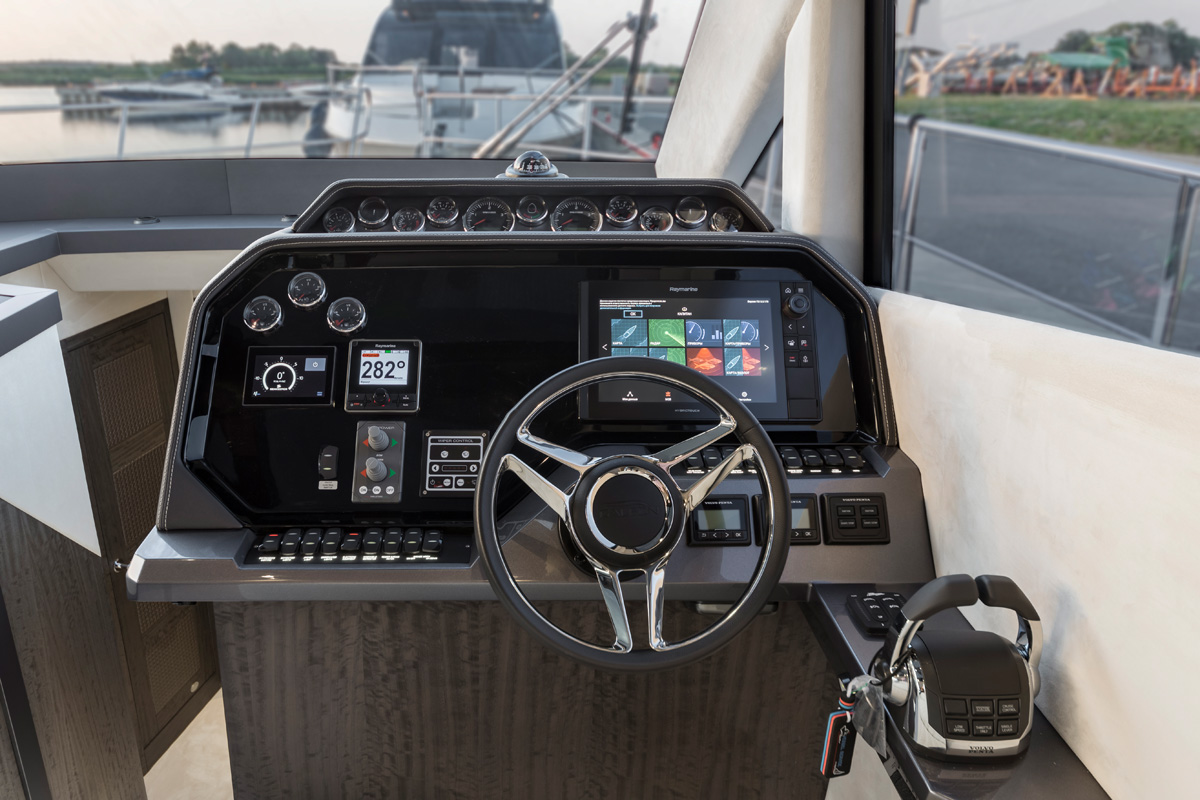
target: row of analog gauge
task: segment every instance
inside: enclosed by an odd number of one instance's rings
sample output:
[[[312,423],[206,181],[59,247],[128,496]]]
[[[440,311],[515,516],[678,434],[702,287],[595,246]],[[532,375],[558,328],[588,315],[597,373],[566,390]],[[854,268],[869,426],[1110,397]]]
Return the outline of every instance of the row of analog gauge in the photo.
[[[278,329],[283,325],[284,313],[281,305],[273,296],[261,295],[250,300],[243,309],[243,321],[253,332],[264,333]],[[344,297],[332,301],[326,310],[326,322],[333,331],[344,334],[351,334],[361,329],[366,324],[366,309],[361,301],[353,297]],[[295,307],[307,311],[313,311],[325,301],[327,294],[326,284],[320,276],[313,272],[303,272],[294,276],[288,284],[287,297]]]
[[[438,230],[459,229],[475,232],[509,232],[518,224],[527,227],[542,226],[547,220],[554,231],[598,231],[607,220],[610,226],[623,229],[637,226],[646,231],[669,231],[676,225],[689,229],[707,228],[719,232],[735,232],[743,230],[745,223],[744,214],[733,206],[722,206],[711,213],[700,197],[688,196],[678,201],[673,211],[659,204],[640,211],[633,197],[622,195],[609,198],[602,214],[596,202],[582,196],[570,197],[558,203],[551,212],[545,199],[536,195],[527,195],[519,200],[515,209],[498,197],[486,197],[473,201],[461,215],[456,200],[447,196],[435,197],[424,210],[414,206],[406,206],[392,212],[381,197],[369,197],[362,201],[356,214],[342,206],[336,206],[324,213],[323,224],[326,233],[341,233],[353,231],[358,223],[368,230],[381,230],[389,225],[398,232],[419,232],[429,228]]]

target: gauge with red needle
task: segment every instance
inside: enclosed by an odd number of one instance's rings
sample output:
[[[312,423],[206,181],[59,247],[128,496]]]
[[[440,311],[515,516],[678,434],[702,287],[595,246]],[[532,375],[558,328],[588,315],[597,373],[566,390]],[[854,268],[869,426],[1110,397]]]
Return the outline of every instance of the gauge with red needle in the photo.
[[[597,205],[587,198],[577,196],[568,198],[559,203],[551,216],[551,228],[556,231],[594,231],[599,230],[602,224],[603,218]]]
[[[265,333],[277,327],[282,323],[283,315],[281,306],[275,299],[269,296],[263,295],[254,298],[247,303],[243,311],[243,320],[247,327],[253,331],[260,333]]]

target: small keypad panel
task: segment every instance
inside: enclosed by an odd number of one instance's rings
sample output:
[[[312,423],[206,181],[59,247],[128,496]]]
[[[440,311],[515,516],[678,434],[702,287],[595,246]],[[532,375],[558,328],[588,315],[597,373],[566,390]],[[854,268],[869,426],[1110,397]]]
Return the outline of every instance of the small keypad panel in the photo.
[[[805,447],[781,446],[777,448],[789,476],[808,475],[853,475],[876,474],[861,454],[861,449],[847,445]],[[736,449],[733,445],[708,447],[685,460],[686,475],[702,475],[717,466]],[[732,474],[758,473],[752,462],[734,470]]]
[[[943,697],[942,702],[944,715],[945,737],[956,739],[1009,739],[1018,738],[1022,732],[1021,719],[1021,699],[1013,697]]]
[[[472,530],[465,528],[415,527],[370,527],[346,526],[295,528],[265,532],[248,551],[245,561],[246,565],[304,566],[325,565],[417,566],[439,564],[467,564],[471,560]]]
[[[823,495],[824,510],[823,519],[825,524],[826,540],[828,544],[882,543],[890,541],[888,529],[885,499],[883,495]]]
[[[898,592],[878,592],[872,591],[859,594],[850,594],[847,599],[847,606],[855,620],[870,636],[884,636],[896,615],[905,603],[905,598]]]

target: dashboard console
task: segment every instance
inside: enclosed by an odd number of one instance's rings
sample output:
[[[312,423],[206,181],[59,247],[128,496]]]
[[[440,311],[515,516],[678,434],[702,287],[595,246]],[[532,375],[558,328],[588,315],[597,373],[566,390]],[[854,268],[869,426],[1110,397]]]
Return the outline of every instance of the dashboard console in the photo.
[[[129,591],[139,599],[480,598],[491,596],[474,550],[472,501],[488,439],[511,408],[540,381],[581,360],[637,355],[686,365],[723,385],[763,423],[787,468],[793,500],[791,543],[801,547],[789,562],[780,591],[803,595],[814,580],[926,580],[932,573],[918,470],[897,446],[874,305],[862,286],[809,239],[775,232],[737,187],[724,182],[606,181],[545,178],[480,181],[342,181],[328,188],[292,226],[249,247],[199,295],[193,309],[157,524],[130,568]],[[686,393],[633,379],[601,383],[543,410],[536,434],[586,453],[649,452],[712,426],[713,414]],[[736,470],[690,520],[685,554],[670,565],[690,599],[719,599],[741,588],[730,577],[753,566],[763,533],[757,477],[749,466]],[[590,596],[596,583],[564,552],[552,517],[517,480],[502,484],[497,507],[511,557],[515,574],[554,597]],[[429,227],[432,202],[443,196],[460,208],[471,198],[499,198],[516,215],[525,197],[541,198],[549,210],[544,223]],[[641,209],[652,207],[715,210],[741,219],[739,230],[696,226],[659,231],[614,224],[607,214],[616,196]],[[733,450],[731,438],[696,454],[674,468],[681,485],[703,476]],[[571,197],[591,198],[605,219],[584,230],[552,218]],[[391,221],[406,208],[425,209],[418,230],[389,227],[369,199],[379,199]],[[331,232],[323,221],[338,208],[355,212],[345,231]],[[563,479],[549,463],[529,461],[553,480]]]

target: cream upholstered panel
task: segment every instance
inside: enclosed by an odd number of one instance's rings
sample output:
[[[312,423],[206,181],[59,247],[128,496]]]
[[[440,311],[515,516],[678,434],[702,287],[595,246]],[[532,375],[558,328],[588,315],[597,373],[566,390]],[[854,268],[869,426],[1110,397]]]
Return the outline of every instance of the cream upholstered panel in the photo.
[[[1200,359],[884,291],[879,307],[902,447],[921,468],[937,573],[1007,574],[1025,590],[1044,620],[1046,644],[1038,705],[1113,798],[1196,797],[1200,742],[1200,694],[1195,683],[1200,650]],[[1015,629],[1014,615],[978,606],[966,615],[977,625],[1011,636]]]

